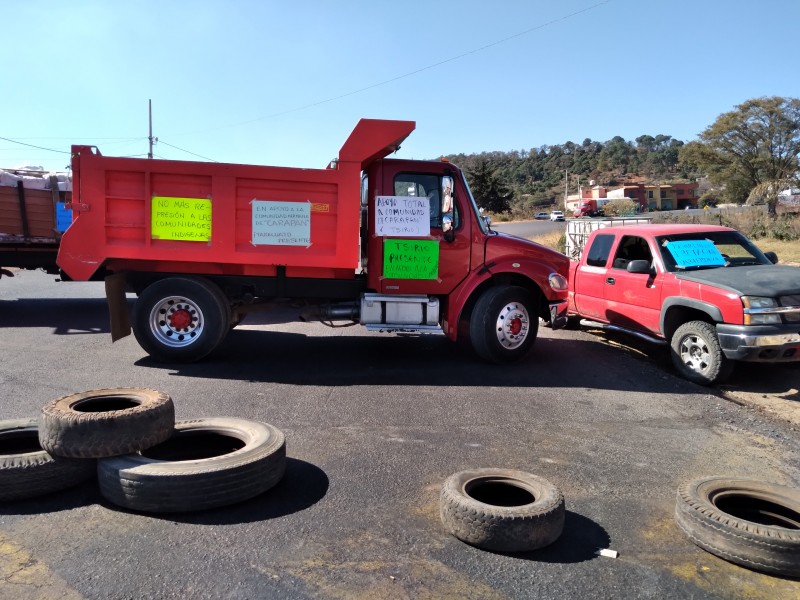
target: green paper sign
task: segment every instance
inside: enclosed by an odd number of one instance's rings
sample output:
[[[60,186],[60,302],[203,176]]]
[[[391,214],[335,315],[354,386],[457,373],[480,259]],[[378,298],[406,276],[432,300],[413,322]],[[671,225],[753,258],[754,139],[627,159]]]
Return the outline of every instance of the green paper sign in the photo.
[[[385,278],[394,279],[409,279],[434,280],[438,278],[439,253],[439,242],[435,240],[384,239],[384,257],[383,274]]]

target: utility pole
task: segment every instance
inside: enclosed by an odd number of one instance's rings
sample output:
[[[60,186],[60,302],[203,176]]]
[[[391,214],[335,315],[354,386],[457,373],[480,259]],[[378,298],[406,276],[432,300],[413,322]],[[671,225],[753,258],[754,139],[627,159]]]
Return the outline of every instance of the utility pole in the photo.
[[[149,142],[149,147],[148,158],[153,160],[153,150],[154,138],[152,132],[152,100],[150,99],[148,100],[149,118],[149,134],[148,138]]]
[[[569,170],[565,169],[565,184],[564,205],[564,210],[567,211],[568,189],[568,171]]]

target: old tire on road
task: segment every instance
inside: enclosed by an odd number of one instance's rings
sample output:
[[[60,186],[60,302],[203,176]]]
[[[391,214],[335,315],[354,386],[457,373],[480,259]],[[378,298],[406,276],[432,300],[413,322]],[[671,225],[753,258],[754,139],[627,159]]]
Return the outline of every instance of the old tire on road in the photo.
[[[175,421],[174,405],[170,396],[162,392],[145,388],[118,388],[85,391],[56,399],[43,407],[39,419],[39,440],[42,448],[53,455],[75,458],[98,458],[126,454],[147,448],[168,439],[172,433]]]
[[[36,418],[0,421],[0,502],[13,501],[36,497],[63,490],[94,478],[96,474],[96,462],[92,460],[84,460],[64,458],[53,456],[41,448],[38,437],[38,422]]]
[[[560,490],[544,478],[521,471],[502,469],[477,469],[459,472],[449,477],[443,485],[440,501],[440,515],[445,528],[457,538],[476,547],[499,552],[522,552],[536,550],[552,543],[562,534],[565,517],[564,499]]]
[[[537,336],[539,319],[533,296],[525,288],[503,285],[489,288],[479,297],[473,309],[470,321],[470,340],[477,355],[490,362],[499,363],[511,362],[520,359],[529,351]]]
[[[732,370],[732,362],[726,358],[721,348],[714,325],[703,321],[691,321],[679,326],[671,338],[671,356],[674,365],[682,377],[700,385],[709,385],[720,382],[727,378]]]
[[[800,577],[800,490],[780,485],[745,479],[718,477],[705,477],[685,483],[678,488],[675,515],[676,524],[695,544],[716,556],[751,569],[784,576]]]
[[[279,482],[285,473],[286,455],[284,434],[272,425],[256,421],[234,418],[208,418],[176,422],[174,435],[168,441],[140,453],[99,460],[98,475],[101,494],[109,501],[124,508],[144,512],[184,512],[210,509],[244,501],[267,491]]]
[[[184,277],[169,277],[152,283],[141,292],[134,305],[132,326],[135,337],[142,348],[152,357],[161,361],[192,362],[202,359],[217,347],[231,328],[232,315],[230,304],[218,286],[204,278]]]

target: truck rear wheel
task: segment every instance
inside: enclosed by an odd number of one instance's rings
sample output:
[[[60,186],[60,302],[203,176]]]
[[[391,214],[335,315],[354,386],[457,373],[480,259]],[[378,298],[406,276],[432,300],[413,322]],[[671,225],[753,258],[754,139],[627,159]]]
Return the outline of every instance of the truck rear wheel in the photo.
[[[538,315],[535,309],[535,303],[531,294],[523,288],[515,286],[496,286],[486,290],[478,300],[473,310],[470,325],[470,337],[474,351],[482,358],[493,363],[503,363],[518,360],[527,353],[535,340],[538,330]]]
[[[715,328],[712,324],[702,321],[690,321],[677,328],[671,340],[671,357],[676,368],[683,377],[695,383],[702,385],[710,385],[722,381],[729,376],[732,369],[732,362],[725,357],[720,345]]]
[[[134,306],[132,328],[137,341],[148,354],[159,360],[165,361],[192,362],[203,358],[216,348],[230,329],[231,315],[230,305],[219,288],[215,284],[199,278],[181,277],[172,277],[157,281],[143,290]]]

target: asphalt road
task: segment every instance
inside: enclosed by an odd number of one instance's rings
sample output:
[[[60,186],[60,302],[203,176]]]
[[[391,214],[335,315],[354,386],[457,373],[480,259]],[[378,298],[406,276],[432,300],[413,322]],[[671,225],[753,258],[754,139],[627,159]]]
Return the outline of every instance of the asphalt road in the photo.
[[[501,222],[493,223],[492,228],[498,231],[519,237],[525,238],[529,238],[540,235],[544,235],[553,231],[566,231],[566,222],[555,222],[540,220],[530,220],[532,221]]]
[[[691,544],[673,524],[676,487],[685,480],[711,474],[743,476],[800,486],[800,438],[790,425],[675,377],[662,364],[583,332],[541,330],[535,349],[519,364],[502,368],[481,363],[440,336],[418,337],[370,333],[360,328],[330,329],[314,324],[280,323],[284,313],[249,320],[232,332],[217,353],[198,365],[158,364],[147,358],[132,337],[111,344],[101,285],[57,283],[43,273],[21,272],[15,279],[0,279],[0,373],[3,418],[34,417],[44,403],[63,395],[94,388],[140,386],[163,390],[173,397],[179,419],[230,415],[273,423],[287,435],[288,473],[276,488],[255,499],[225,509],[176,515],[139,514],[115,508],[101,497],[94,485],[80,486],[58,495],[0,506],[0,598],[26,599],[221,598],[787,598],[800,596],[800,582],[756,573],[716,558]],[[564,532],[553,546],[518,556],[486,552],[462,543],[443,530],[437,510],[443,480],[456,471],[485,466],[522,469],[547,478],[565,493],[567,514]],[[617,559],[595,556],[598,547],[618,550]]]

